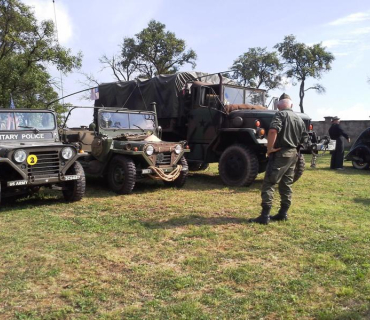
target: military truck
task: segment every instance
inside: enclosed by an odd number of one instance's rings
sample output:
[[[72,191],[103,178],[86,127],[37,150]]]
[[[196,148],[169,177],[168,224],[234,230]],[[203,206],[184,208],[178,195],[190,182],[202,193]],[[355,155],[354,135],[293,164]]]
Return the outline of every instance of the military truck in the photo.
[[[74,144],[63,144],[60,140],[57,128],[56,114],[50,110],[8,109],[0,109],[0,199],[12,199],[38,191],[43,186],[62,191],[66,201],[79,201],[85,194],[85,176],[84,171],[77,159],[85,154]]]
[[[78,143],[88,156],[78,159],[88,175],[107,178],[110,189],[118,194],[131,194],[137,180],[147,178],[164,181],[166,185],[180,188],[185,184],[188,173],[188,166],[184,154],[190,150],[185,140],[178,142],[165,142],[160,139],[161,129],[158,125],[154,103],[150,110],[140,111],[117,108],[94,108],[94,121],[88,126],[77,128],[63,128],[62,139],[68,143]],[[67,120],[71,114],[76,107],[70,110]]]
[[[220,177],[227,186],[248,186],[252,184],[258,173],[265,171],[267,166],[266,147],[267,141],[266,137],[271,120],[276,111],[266,109],[265,104],[265,91],[239,86],[230,79],[224,78],[221,74],[211,75],[193,72],[186,72],[173,75],[161,75],[149,80],[140,80],[103,84],[99,86],[99,98],[96,102],[97,107],[102,105],[106,106],[116,105],[120,106],[133,105],[137,108],[144,108],[148,101],[157,101],[158,121],[162,128],[164,140],[187,140],[191,151],[186,156],[190,169],[197,170],[205,168],[209,163],[218,162]],[[300,177],[304,169],[304,159],[301,155],[297,163],[295,181]],[[308,132],[310,129],[310,119],[308,115],[299,113],[306,125]],[[300,152],[311,153],[312,141],[309,141]]]

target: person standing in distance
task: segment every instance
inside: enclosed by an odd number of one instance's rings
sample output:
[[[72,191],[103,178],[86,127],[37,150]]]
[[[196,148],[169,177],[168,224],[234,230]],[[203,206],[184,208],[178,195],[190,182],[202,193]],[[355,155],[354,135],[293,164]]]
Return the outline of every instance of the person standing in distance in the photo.
[[[330,168],[331,169],[343,170],[344,150],[344,145],[342,137],[346,138],[348,142],[350,142],[350,138],[347,133],[346,134],[340,126],[340,118],[336,116],[332,118],[332,124],[330,128],[329,129],[329,134],[331,139],[336,140],[336,147],[333,153],[332,154]]]
[[[292,109],[293,104],[288,94],[283,93],[280,98],[277,106],[279,111],[274,115],[269,128],[267,140],[267,149],[268,163],[263,183],[261,195],[262,201],[262,211],[259,217],[250,220],[248,221],[263,224],[268,224],[270,220],[270,213],[274,195],[275,185],[278,184],[281,201],[281,205],[278,214],[271,217],[271,220],[276,221],[288,220],[287,213],[291,204],[292,192],[292,187],[294,176],[294,171],[297,160],[297,147],[308,140],[308,134],[304,122]]]

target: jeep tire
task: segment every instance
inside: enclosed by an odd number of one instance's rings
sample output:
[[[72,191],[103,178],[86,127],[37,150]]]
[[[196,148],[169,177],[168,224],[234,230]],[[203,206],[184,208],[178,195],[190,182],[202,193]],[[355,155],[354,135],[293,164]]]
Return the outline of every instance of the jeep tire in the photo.
[[[110,189],[118,194],[130,194],[135,186],[136,178],[136,169],[135,164],[132,159],[122,155],[114,156],[109,165],[108,174],[107,178]]]
[[[82,165],[79,162],[75,161],[72,166],[67,170],[66,175],[79,175],[81,179],[64,182],[63,190],[62,190],[64,198],[67,201],[72,202],[81,200],[85,193],[86,184],[85,175]]]
[[[179,188],[182,188],[184,185],[187,179],[188,173],[189,167],[188,169],[188,164],[185,158],[186,157],[182,157],[179,162],[182,166],[182,171],[181,171],[179,176],[173,181],[164,181],[164,184],[168,186]]]
[[[248,186],[252,184],[256,177],[258,173],[259,167],[258,160],[256,154],[252,150],[245,146],[236,144],[227,148],[222,154],[219,161],[219,173],[222,180],[226,185],[235,187]]]

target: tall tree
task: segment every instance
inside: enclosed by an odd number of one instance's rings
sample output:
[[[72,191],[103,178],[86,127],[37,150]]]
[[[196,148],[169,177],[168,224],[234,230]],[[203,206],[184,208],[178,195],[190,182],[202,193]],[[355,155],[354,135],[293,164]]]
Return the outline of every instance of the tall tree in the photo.
[[[8,107],[11,94],[17,107],[30,108],[38,108],[45,107],[45,103],[50,101],[56,99],[58,95],[54,88],[58,85],[55,79],[52,78],[47,69],[48,65],[53,65],[64,74],[71,72],[72,70],[81,66],[81,52],[75,56],[71,54],[70,50],[62,47],[58,43],[55,36],[55,29],[52,21],[42,21],[39,25],[30,7],[17,0],[0,0],[0,107]]]
[[[133,37],[135,38],[125,37],[121,47],[121,52],[119,57],[115,56],[111,58],[103,56],[100,61],[108,67],[112,69],[114,76],[119,80],[129,80],[135,74],[143,77],[150,78],[156,75],[163,74],[171,74],[177,72],[182,65],[189,64],[194,68],[195,66],[196,54],[192,49],[186,50],[186,45],[184,40],[176,38],[175,33],[165,30],[166,25],[151,19],[147,27]]]
[[[323,47],[321,43],[310,46],[306,45],[307,44],[297,42],[295,36],[289,35],[290,36],[285,36],[284,41],[275,45],[275,47],[281,55],[285,62],[285,65],[287,69],[286,73],[288,77],[295,79],[300,83],[299,95],[300,99],[299,105],[302,113],[304,112],[303,101],[306,91],[313,89],[320,93],[325,92],[325,88],[322,85],[318,84],[305,89],[305,83],[308,78],[320,79],[323,73],[331,70],[331,63],[335,60],[334,56]]]
[[[257,88],[263,87],[267,90],[278,88],[281,84],[282,79],[281,74],[283,67],[279,60],[276,52],[267,52],[266,48],[256,47],[258,48],[250,48],[247,52],[240,56],[235,60],[231,69],[233,72],[233,78],[237,80],[242,85]]]

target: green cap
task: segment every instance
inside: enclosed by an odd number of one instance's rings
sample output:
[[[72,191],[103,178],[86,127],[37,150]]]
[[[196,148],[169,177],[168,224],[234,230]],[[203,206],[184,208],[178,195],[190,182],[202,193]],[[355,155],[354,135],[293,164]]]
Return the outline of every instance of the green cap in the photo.
[[[280,96],[279,101],[284,99],[288,99],[291,100],[290,96],[284,93]]]

